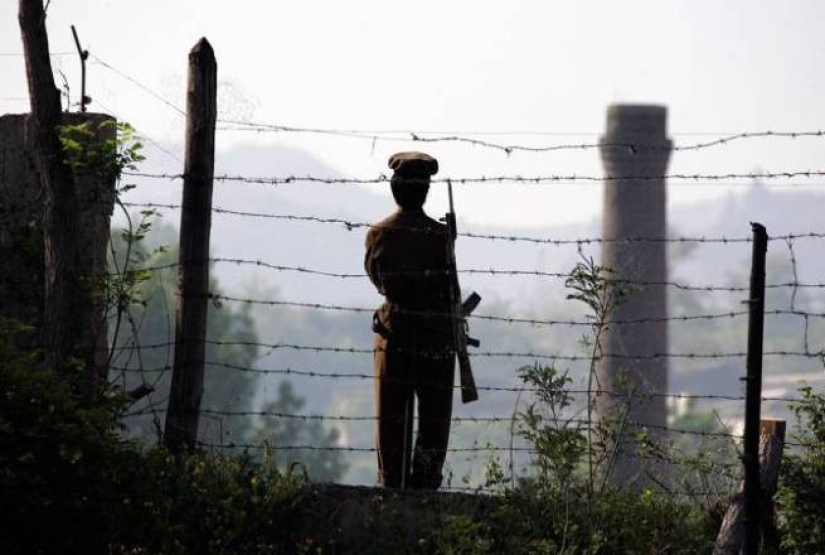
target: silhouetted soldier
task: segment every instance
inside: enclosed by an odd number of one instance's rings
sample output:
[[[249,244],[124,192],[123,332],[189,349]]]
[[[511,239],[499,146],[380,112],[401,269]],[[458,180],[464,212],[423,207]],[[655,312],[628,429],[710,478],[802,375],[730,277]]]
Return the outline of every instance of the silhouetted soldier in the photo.
[[[372,330],[376,332],[374,361],[379,481],[386,486],[437,489],[442,481],[442,470],[449,438],[453,393],[455,355],[452,336],[448,266],[448,248],[449,234],[447,227],[426,216],[422,208],[429,189],[430,177],[438,171],[438,161],[422,152],[403,152],[389,158],[389,167],[395,171],[391,181],[392,192],[398,207],[397,211],[371,228],[366,238],[365,268],[371,280],[387,301],[375,312]],[[410,455],[414,396],[418,401],[418,429],[414,454]]]

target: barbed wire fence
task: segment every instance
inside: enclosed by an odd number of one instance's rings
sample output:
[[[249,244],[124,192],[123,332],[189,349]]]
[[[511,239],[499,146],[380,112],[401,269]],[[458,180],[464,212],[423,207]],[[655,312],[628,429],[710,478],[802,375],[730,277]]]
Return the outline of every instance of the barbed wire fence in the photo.
[[[366,389],[374,378],[369,370],[374,349],[371,345],[290,343],[267,337],[259,341],[229,341],[211,338],[206,342],[213,347],[247,346],[267,353],[291,351],[308,355],[303,366],[265,367],[256,362],[244,366],[208,359],[207,366],[218,372],[252,374],[306,382],[309,389],[353,382]],[[436,131],[332,129],[298,127],[233,119],[218,120],[220,132],[322,135],[355,140],[421,144],[446,143],[512,153],[543,154],[566,151],[619,149],[636,152],[663,147],[641,143],[556,143],[537,146],[477,138],[494,132],[459,133]],[[825,229],[771,237],[771,252],[776,254],[784,245],[791,278],[769,281],[766,289],[788,296],[786,306],[774,306],[764,312],[769,322],[790,319],[799,323],[798,346],[772,347],[763,355],[791,365],[803,360],[811,368],[820,366],[824,354],[811,328],[821,329],[825,314],[818,300],[807,305],[799,300],[805,290],[818,294],[825,283],[801,280],[796,246],[802,241],[825,241]],[[616,180],[668,180],[668,187],[713,185],[750,187],[755,179],[777,187],[823,187],[816,179],[825,177],[825,170],[813,168],[781,172],[724,172],[608,177],[574,174],[461,176],[433,179],[434,184],[519,186],[524,185],[609,185]],[[609,242],[714,245],[725,249],[751,243],[749,236],[632,237],[620,239],[584,237],[568,239],[466,231],[458,234],[460,239],[509,245],[523,244],[579,251]],[[120,377],[135,374],[157,385],[171,370],[169,354],[175,345],[169,329],[169,341],[142,345],[137,339],[140,324],[134,324],[132,337],[120,343],[113,354],[111,371]],[[361,413],[325,412],[282,412],[258,409],[226,410],[204,409],[202,415],[216,420],[265,417],[361,427],[360,437],[367,437],[375,419],[368,406],[360,406]],[[215,305],[230,303],[262,310],[276,308],[322,314],[351,314],[361,318],[366,329],[374,306],[306,302],[287,298],[259,298],[214,290],[209,297]],[[508,413],[457,414],[450,421],[455,425],[507,426],[496,444],[450,444],[450,454],[523,453],[529,457],[531,448],[512,443],[515,409]],[[312,184],[327,186],[382,185],[390,181],[387,175],[357,178],[316,175],[226,175],[213,178],[222,186],[266,185],[274,188]],[[293,273],[325,280],[365,280],[367,274],[354,266],[342,270],[305,266],[294,260],[265,260],[263,251],[260,258],[211,257],[208,262],[283,274]],[[374,224],[332,214],[280,213],[213,207],[213,216],[258,221],[277,221],[289,225],[331,226],[346,231],[370,229]],[[576,332],[591,328],[593,321],[583,317],[501,313],[472,315],[470,322],[510,329],[519,326],[545,333],[560,329]],[[571,349],[559,351],[492,349],[470,353],[477,359],[493,359],[500,368],[512,369],[537,361],[548,364],[589,362],[590,358]],[[825,137],[823,130],[777,131],[766,130],[737,133],[667,148],[675,152],[704,150],[752,140],[790,141]],[[718,308],[652,319],[614,320],[605,324],[660,323],[678,335],[680,326],[696,323],[725,325],[745,320],[748,310]],[[634,286],[660,286],[689,295],[718,294],[742,295],[749,290],[746,283],[696,283],[684,280],[659,281],[625,280]],[[464,276],[485,275],[506,284],[520,276],[562,282],[570,277],[567,271],[532,268],[490,267],[459,267]],[[517,407],[534,391],[520,383],[503,384],[484,371],[478,377],[480,391],[507,398],[491,405]],[[735,361],[742,374],[744,350],[697,350],[647,354],[642,357],[698,362]],[[276,450],[337,452],[359,457],[375,453],[374,445],[342,443],[335,445],[273,445]],[[672,401],[741,404],[745,395],[670,392],[657,394]],[[161,394],[136,405],[123,419],[151,416],[158,427],[169,397]],[[737,444],[743,436],[739,432],[697,430],[668,425],[661,430],[668,434],[721,439]],[[337,358],[359,357],[355,366],[368,371],[318,369],[308,356],[319,353]],[[112,65],[92,55],[93,60],[183,116],[182,108]],[[261,450],[273,447],[262,443],[224,442],[222,435],[201,442],[202,447],[218,451]],[[567,423],[586,427],[592,424],[574,415],[595,394],[612,395],[616,392],[573,387],[567,392],[580,400]],[[126,202],[122,205],[129,209],[173,212],[181,209],[180,204],[157,202]],[[180,181],[184,175],[172,173],[130,172],[127,177],[159,181]],[[156,368],[142,365],[139,354],[146,351],[163,351],[168,362]],[[159,276],[178,267],[175,263],[150,264],[129,270]],[[763,401],[785,405],[800,401],[799,396],[763,395]],[[680,492],[696,496],[719,494],[715,492]],[[364,236],[352,233],[352,240],[361,242]],[[805,448],[801,443],[789,442],[792,447]],[[640,427],[652,427],[650,423],[639,422]]]
[[[781,360],[798,359],[820,360],[823,352],[810,347],[810,321],[825,319],[825,313],[797,307],[797,291],[808,289],[819,291],[825,284],[800,282],[796,268],[798,261],[792,257],[794,280],[768,283],[767,288],[789,293],[792,299],[786,308],[775,308],[765,311],[768,318],[799,318],[804,328],[804,348],[768,350],[763,355]],[[267,368],[256,366],[240,366],[209,360],[208,366],[230,372],[243,372],[330,383],[351,380],[362,381],[366,389],[374,378],[370,372],[342,372],[294,368]],[[204,410],[201,414],[218,419],[261,417],[373,427],[376,416],[367,414],[286,413],[262,410]],[[231,303],[263,307],[278,307],[308,311],[364,315],[365,327],[374,307],[245,297],[216,292],[209,296],[214,303]],[[374,347],[266,342],[232,342],[208,340],[209,345],[224,346],[238,345],[253,346],[268,352],[282,350],[368,357],[374,353]],[[275,264],[261,260],[213,257],[209,263],[252,267],[274,272],[292,272],[311,275],[331,280],[363,280],[367,276],[362,272],[332,271],[310,267]],[[478,314],[470,319],[506,326],[589,328],[593,324],[589,319],[543,318],[522,317],[509,314]],[[541,360],[549,363],[589,361],[588,355],[559,352],[486,350],[472,353],[475,358],[493,358],[508,361]],[[635,323],[659,323],[666,325],[699,321],[728,321],[742,319],[748,314],[746,310],[676,315],[665,318],[608,321],[608,326]],[[274,217],[288,221],[310,222],[320,225],[340,225],[347,229],[367,228],[370,224],[334,218],[288,214],[250,214],[216,208],[215,214],[249,218]],[[655,284],[690,293],[715,292],[744,294],[748,286],[680,281],[656,282],[628,281],[639,286]],[[640,358],[666,358],[676,360],[743,360],[747,353],[743,351],[649,353]],[[480,273],[506,279],[526,275],[555,280],[565,280],[567,273],[504,268],[463,268],[461,274]],[[603,243],[602,239],[594,237],[565,240],[502,236],[467,233],[463,236],[481,240],[515,242],[520,241],[549,243],[561,247]],[[375,453],[375,447],[368,445],[278,445],[276,449],[286,451],[329,451],[355,456]],[[532,454],[528,447],[503,445],[455,445],[448,449],[454,454],[512,452]],[[514,414],[484,414],[453,417],[452,424],[513,425]],[[741,403],[744,395],[707,395],[680,393],[658,394],[672,400],[684,399]],[[713,432],[667,427],[664,432],[702,438],[724,438],[739,442],[742,434]],[[677,237],[666,241],[677,243],[691,242],[733,245],[750,241],[742,237]],[[211,441],[203,444],[205,448],[221,450],[249,450],[264,449],[266,445],[250,443],[227,443]],[[482,385],[480,391],[523,395],[535,392],[523,386]],[[821,234],[812,232],[772,238],[776,245],[781,241],[792,245],[797,241],[823,239]],[[165,398],[124,416],[129,417],[145,414],[163,415]],[[800,398],[793,396],[764,396],[763,401],[783,403],[799,402]],[[586,399],[593,395],[612,393],[598,390],[572,389],[568,392]],[[141,271],[160,272],[176,269],[177,263],[144,267]],[[172,349],[174,340],[162,343],[141,345],[139,349]],[[133,208],[161,208],[176,210],[177,206],[134,203]],[[158,368],[140,368],[139,372],[162,373],[171,371],[171,366]],[[638,360],[640,355],[612,355]],[[369,369],[370,361],[364,358],[360,366]],[[632,238],[627,241],[642,241],[662,239]],[[802,447],[799,443],[789,442],[789,446]],[[135,371],[127,367],[112,370]]]

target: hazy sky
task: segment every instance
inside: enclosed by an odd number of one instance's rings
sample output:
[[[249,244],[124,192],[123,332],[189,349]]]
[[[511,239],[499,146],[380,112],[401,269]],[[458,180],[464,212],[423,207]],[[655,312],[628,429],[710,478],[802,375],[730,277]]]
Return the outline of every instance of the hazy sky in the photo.
[[[669,132],[678,145],[731,133],[768,130],[808,131],[825,128],[825,35],[821,31],[825,6],[821,1],[537,1],[282,1],[140,0],[52,0],[48,21],[52,52],[74,53],[70,24],[76,24],[83,44],[95,55],[181,107],[184,103],[187,52],[202,35],[208,38],[218,54],[222,117],[303,127],[460,132],[540,132],[548,135],[477,135],[489,141],[536,145],[594,142],[604,127],[605,106],[613,102],[654,102],[669,107]],[[535,187],[511,186],[464,187],[456,193],[464,216],[477,222],[534,224],[597,218],[601,192],[597,185]],[[825,139],[767,140],[673,155],[670,171],[712,173],[819,169]],[[598,151],[512,155],[465,145],[434,144],[426,150],[440,158],[443,176],[583,174],[600,175]],[[122,77],[91,60],[87,90],[96,102],[92,108],[113,113],[159,142],[181,143],[183,120],[178,113]],[[224,132],[219,135],[220,149],[248,140],[303,147],[347,176],[372,177],[385,170],[386,157],[396,150],[422,147],[413,143],[333,138],[309,135]],[[0,113],[26,110],[23,59],[12,54],[21,52],[15,0],[3,0],[0,11]],[[676,204],[743,188],[672,186],[670,200]],[[75,55],[57,56],[53,64],[67,76],[75,100],[79,93],[79,63]],[[432,203],[444,203],[438,190]]]

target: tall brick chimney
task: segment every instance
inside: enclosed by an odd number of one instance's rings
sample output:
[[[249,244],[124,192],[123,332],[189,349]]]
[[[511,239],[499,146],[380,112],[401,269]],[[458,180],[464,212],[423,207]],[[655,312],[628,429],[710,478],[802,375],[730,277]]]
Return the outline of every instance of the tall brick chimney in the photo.
[[[613,105],[608,108],[606,132],[599,144],[605,175],[602,238],[609,240],[602,247],[602,264],[615,270],[619,279],[660,283],[667,280],[666,242],[656,240],[667,239],[666,184],[662,177],[667,170],[672,144],[666,135],[667,108],[655,105]],[[647,319],[659,321],[610,325],[602,337],[603,358],[597,368],[597,388],[613,393],[595,396],[595,406],[598,417],[625,423],[624,435],[608,478],[613,484],[647,484],[646,475],[651,472],[662,473],[663,465],[636,456],[637,449],[633,441],[627,441],[637,432],[646,430],[651,437],[661,439],[665,436],[666,414],[665,397],[649,395],[666,393],[668,384],[668,359],[654,355],[668,353],[667,321],[667,293],[664,285],[643,285],[614,310],[609,319],[619,321]],[[629,238],[655,239],[639,241],[620,241]]]

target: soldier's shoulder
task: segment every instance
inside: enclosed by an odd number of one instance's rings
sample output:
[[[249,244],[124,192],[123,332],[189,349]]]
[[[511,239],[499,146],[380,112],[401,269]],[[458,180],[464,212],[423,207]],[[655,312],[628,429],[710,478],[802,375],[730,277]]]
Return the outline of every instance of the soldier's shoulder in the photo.
[[[378,221],[371,224],[371,232],[384,230],[385,229],[389,229],[399,226],[400,214],[399,212],[395,212]]]
[[[367,241],[373,240],[381,235],[388,230],[398,227],[399,214],[396,212],[378,221],[371,224],[367,233]]]

